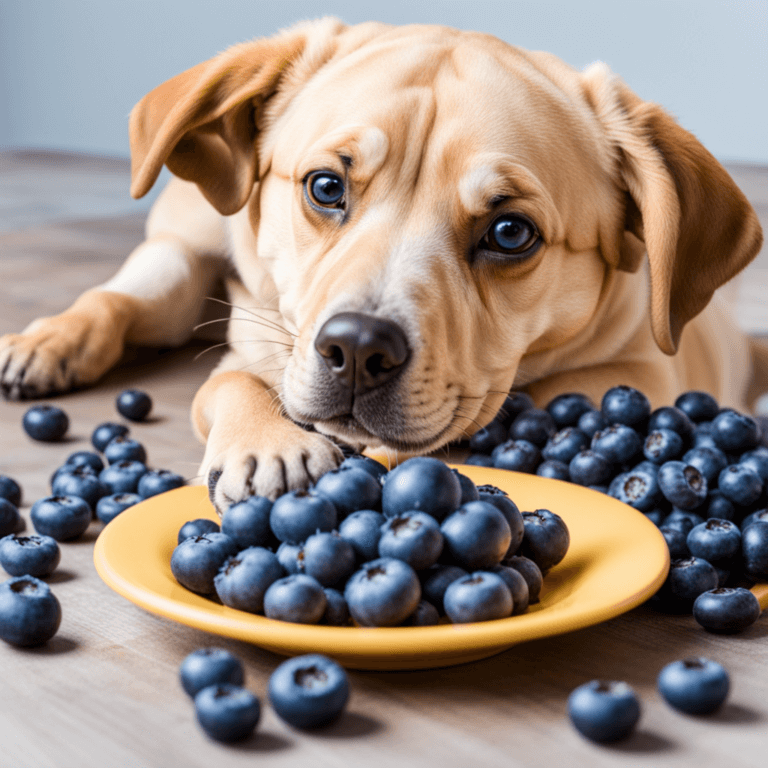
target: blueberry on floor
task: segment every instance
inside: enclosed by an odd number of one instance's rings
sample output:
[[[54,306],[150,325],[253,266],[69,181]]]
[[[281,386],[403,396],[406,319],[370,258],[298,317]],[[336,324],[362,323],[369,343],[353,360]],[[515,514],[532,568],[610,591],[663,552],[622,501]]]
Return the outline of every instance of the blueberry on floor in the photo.
[[[29,536],[21,536],[11,534],[0,539],[0,564],[6,572],[13,576],[29,575],[38,578],[42,578],[51,574],[60,563],[60,548],[54,539],[48,536],[33,535]]]
[[[12,478],[5,475],[0,475],[0,498],[5,499],[18,508],[21,504],[22,492],[20,485]]]
[[[245,688],[228,684],[220,684],[203,688],[195,697],[195,710],[198,721],[208,736],[215,740],[228,743],[245,739],[253,732],[260,718],[260,703],[257,697]]]
[[[279,665],[271,675],[268,687],[270,703],[277,714],[291,726],[302,729],[313,728],[328,724],[339,718],[346,706],[349,696],[349,683],[345,670],[336,662],[318,653],[291,658]]]
[[[702,657],[696,657],[673,662],[662,669],[657,680],[657,687],[662,696],[672,707],[688,714],[702,715],[712,713],[723,704],[729,692],[730,682],[728,672],[718,663]]]
[[[51,537],[57,541],[66,541],[76,538],[84,533],[92,519],[92,512],[88,503],[79,497],[54,495],[42,498],[33,505],[30,512],[30,517],[35,530],[42,535]]]
[[[61,608],[58,600],[45,582],[31,576],[25,575],[11,578],[0,584],[0,639],[10,644],[21,646],[33,646],[45,643],[55,635],[61,622]]]
[[[128,434],[129,430],[127,426],[110,422],[105,422],[94,429],[91,438],[91,442],[98,451],[103,452],[111,440],[119,436],[124,436]]]
[[[18,529],[21,519],[20,515],[16,506],[4,498],[0,498],[0,536],[6,536],[13,533]]]
[[[185,485],[185,479],[180,475],[169,470],[163,469],[157,470],[148,470],[140,479],[137,488],[137,493],[144,499],[181,487]]]
[[[757,520],[742,530],[742,540],[741,544],[743,569],[747,577],[759,581],[768,581],[768,522]]]
[[[126,436],[117,436],[112,439],[104,449],[104,455],[109,464],[113,464],[124,461],[134,461],[146,464],[147,458],[146,450],[142,444],[135,440]]]
[[[123,493],[136,493],[138,489],[138,484],[141,479],[148,471],[146,466],[142,461],[127,460],[119,461],[105,468],[99,475],[99,481],[109,489],[110,494]]]
[[[716,566],[726,566],[739,551],[741,546],[741,533],[738,527],[732,522],[726,520],[711,518],[691,529],[687,536],[686,542],[690,554],[705,560]]]
[[[45,442],[57,442],[63,438],[69,427],[69,418],[63,410],[55,406],[44,404],[31,407],[24,415],[22,422],[25,432],[35,440]]]
[[[151,411],[152,407],[152,400],[146,393],[140,390],[132,389],[128,389],[120,393],[116,400],[116,407],[118,411],[123,417],[136,422],[140,422],[145,420]]]
[[[568,698],[568,714],[575,728],[585,737],[595,742],[612,742],[626,738],[633,732],[641,714],[639,701],[633,689],[626,682],[594,680],[575,689]]]
[[[96,503],[96,515],[100,521],[106,524],[110,522],[121,513],[132,506],[143,500],[139,495],[130,493],[119,493],[103,497]]]
[[[244,683],[244,671],[241,661],[233,654],[224,648],[214,647],[207,647],[198,649],[189,654],[182,662],[179,669],[179,675],[182,686],[188,695],[194,698],[199,691],[208,686],[219,684],[228,684],[240,686]]]
[[[714,633],[725,634],[734,634],[742,631],[750,626],[760,617],[761,609],[757,597],[749,590],[740,587],[734,588],[721,587],[703,593],[696,598],[693,607],[693,617],[706,630]]]
[[[89,466],[75,466],[70,469],[64,469],[58,473],[52,484],[52,494],[58,496],[74,496],[85,500],[91,509],[95,510],[98,500],[109,493],[109,489],[102,483]]]

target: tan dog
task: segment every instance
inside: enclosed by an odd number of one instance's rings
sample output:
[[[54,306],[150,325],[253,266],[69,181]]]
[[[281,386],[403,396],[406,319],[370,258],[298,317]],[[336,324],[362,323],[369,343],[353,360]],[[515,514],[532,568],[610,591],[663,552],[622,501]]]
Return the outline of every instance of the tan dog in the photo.
[[[165,163],[175,176],[150,212],[146,239],[111,281],[84,294],[69,310],[0,340],[0,382],[10,397],[39,396],[94,382],[120,358],[124,345],[174,345],[188,340],[215,281],[226,276],[234,309],[229,329],[230,351],[195,397],[192,421],[206,448],[202,472],[213,481],[218,509],[255,492],[273,497],[289,489],[305,486],[341,460],[335,443],[294,423],[305,423],[347,442],[423,453],[470,434],[494,416],[510,388],[526,388],[540,404],[563,391],[582,391],[598,400],[607,387],[624,382],[643,390],[655,405],[670,404],[682,389],[704,388],[726,404],[740,406],[749,371],[749,347],[711,297],[755,256],[762,242],[758,221],[747,200],[712,156],[658,106],[642,101],[600,63],[579,73],[549,54],[524,52],[491,36],[432,26],[344,25],[332,18],[298,25],[274,37],[236,46],[157,87],[136,106],[130,120],[134,197],[147,194]]]

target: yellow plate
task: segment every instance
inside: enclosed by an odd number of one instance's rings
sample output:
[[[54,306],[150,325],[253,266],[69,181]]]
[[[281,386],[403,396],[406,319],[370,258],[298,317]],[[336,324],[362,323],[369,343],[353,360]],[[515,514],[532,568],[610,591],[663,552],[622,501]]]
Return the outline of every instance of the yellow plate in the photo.
[[[522,511],[548,508],[562,517],[570,530],[571,544],[565,559],[546,576],[540,602],[521,615],[482,623],[411,628],[368,628],[312,626],[281,622],[229,608],[185,589],[176,582],[169,567],[179,528],[188,520],[203,517],[217,519],[203,486],[185,487],[151,498],[124,512],[107,525],[95,544],[94,560],[99,575],[112,589],[146,610],[215,634],[244,640],[285,656],[316,652],[332,656],[348,667],[371,669],[413,669],[446,666],[488,657],[521,642],[575,630],[610,619],[644,602],[664,582],[669,566],[668,548],[658,529],[643,515],[613,498],[579,486],[536,476],[488,468],[462,465],[458,468],[478,484],[491,483],[507,491]]]

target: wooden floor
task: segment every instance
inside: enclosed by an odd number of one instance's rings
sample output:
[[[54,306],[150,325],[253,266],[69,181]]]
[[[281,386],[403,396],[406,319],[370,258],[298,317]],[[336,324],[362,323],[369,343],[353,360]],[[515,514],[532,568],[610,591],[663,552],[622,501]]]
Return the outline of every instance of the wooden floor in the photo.
[[[91,552],[101,524],[94,523],[82,540],[64,545],[61,567],[49,581],[64,610],[59,634],[42,649],[19,650],[0,643],[0,768],[226,768],[243,765],[294,766],[503,766],[524,767],[593,766],[765,767],[768,744],[768,622],[764,617],[739,637],[720,637],[704,633],[690,617],[660,616],[644,606],[596,627],[521,645],[490,659],[447,669],[417,672],[351,672],[352,696],[348,713],[333,727],[308,735],[289,729],[266,705],[257,735],[240,746],[225,747],[207,740],[195,723],[192,708],[177,679],[178,664],[193,649],[214,643],[229,648],[245,660],[248,686],[265,701],[266,683],[281,658],[248,644],[224,640],[146,613],[105,587],[94,570]],[[141,240],[144,212],[127,198],[128,164],[122,161],[47,153],[0,153],[0,333],[18,330],[35,317],[62,310],[84,289],[109,277],[131,248]],[[131,428],[148,450],[152,466],[170,468],[193,480],[203,451],[191,433],[188,414],[191,398],[221,353],[198,343],[180,350],[136,354],[92,389],[52,400],[70,413],[72,435],[64,445],[33,444],[21,431],[24,404],[0,402],[0,472],[16,477],[24,487],[24,518],[31,503],[48,492],[48,477],[70,452],[88,448],[90,432],[99,422],[116,419],[114,396],[128,385],[147,389],[156,401],[154,422]],[[629,741],[613,747],[597,747],[578,737],[564,715],[569,691],[593,678],[625,680],[636,688],[644,705],[639,730]],[[669,710],[655,690],[655,677],[666,662],[697,654],[723,662],[732,675],[732,698],[721,712],[709,718],[686,717]],[[746,329],[763,332],[768,266],[764,250],[739,289],[740,318]],[[735,167],[730,169],[756,207],[768,232],[768,168]]]

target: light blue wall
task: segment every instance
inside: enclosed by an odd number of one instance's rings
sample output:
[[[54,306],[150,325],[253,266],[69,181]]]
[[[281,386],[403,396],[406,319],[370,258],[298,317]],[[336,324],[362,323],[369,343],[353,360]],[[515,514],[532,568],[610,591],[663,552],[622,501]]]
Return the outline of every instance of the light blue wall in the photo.
[[[490,32],[515,45],[551,51],[578,68],[601,58],[642,97],[663,104],[721,160],[768,163],[768,0],[431,0],[272,0],[0,0],[0,147],[40,147],[128,156],[127,116],[134,103],[162,81],[237,42],[272,33],[300,19],[332,14],[350,23],[374,19],[394,23],[429,22]]]

